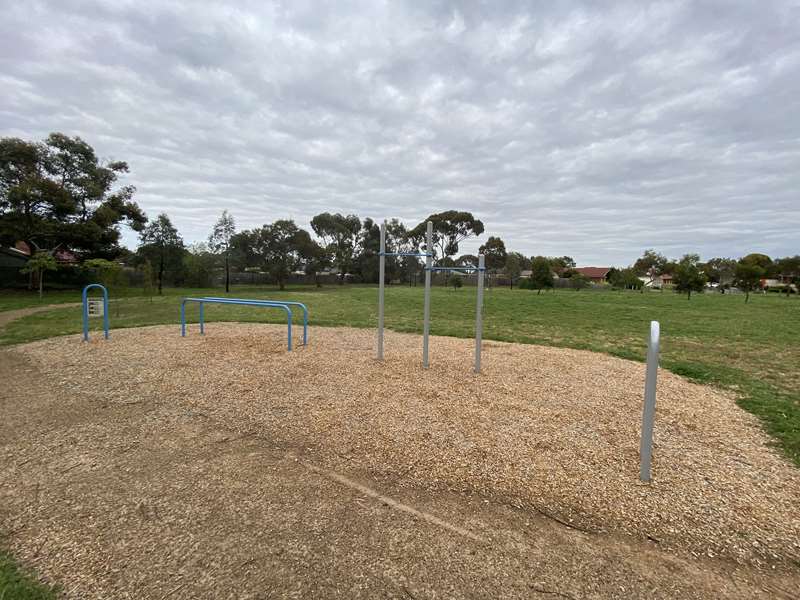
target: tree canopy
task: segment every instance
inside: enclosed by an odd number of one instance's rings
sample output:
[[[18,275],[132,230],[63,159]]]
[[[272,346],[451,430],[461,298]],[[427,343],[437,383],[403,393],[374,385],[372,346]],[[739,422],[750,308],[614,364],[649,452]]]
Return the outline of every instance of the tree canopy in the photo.
[[[677,292],[687,292],[687,299],[691,299],[691,292],[702,292],[708,279],[699,269],[699,263],[700,257],[696,254],[687,254],[677,263],[673,271],[673,283]]]
[[[84,256],[112,258],[121,253],[119,225],[124,223],[140,232],[146,221],[145,215],[132,199],[135,190],[133,186],[114,187],[121,174],[128,172],[128,164],[122,161],[100,161],[91,146],[79,137],[72,138],[59,133],[52,133],[44,142],[31,142],[16,138],[0,138],[0,243],[11,245],[20,240],[27,242],[32,248],[53,248],[64,246]]]
[[[435,253],[435,258],[452,257],[458,253],[460,242],[472,236],[480,236],[484,231],[484,223],[476,218],[469,212],[452,210],[430,215],[410,231],[409,235],[416,240],[418,246],[425,246],[427,221],[433,222],[433,247],[431,251]]]

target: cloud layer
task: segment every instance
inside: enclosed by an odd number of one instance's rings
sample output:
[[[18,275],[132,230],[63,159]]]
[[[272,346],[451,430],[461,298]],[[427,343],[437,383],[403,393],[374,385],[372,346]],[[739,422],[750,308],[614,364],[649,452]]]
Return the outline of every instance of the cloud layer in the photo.
[[[0,134],[41,139],[53,130],[85,138],[105,157],[129,161],[139,204],[152,216],[167,211],[188,241],[205,239],[215,218],[227,207],[242,228],[291,217],[307,228],[311,216],[322,211],[350,212],[379,219],[397,216],[413,225],[430,213],[452,208],[472,211],[511,248],[529,254],[572,255],[582,264],[629,264],[648,246],[674,256],[693,250],[705,256],[736,256],[756,249],[775,256],[800,252],[800,6],[795,2],[662,2],[658,3],[486,2],[377,3],[373,2],[238,2],[237,8],[187,1],[185,0],[4,2],[0,34]]]

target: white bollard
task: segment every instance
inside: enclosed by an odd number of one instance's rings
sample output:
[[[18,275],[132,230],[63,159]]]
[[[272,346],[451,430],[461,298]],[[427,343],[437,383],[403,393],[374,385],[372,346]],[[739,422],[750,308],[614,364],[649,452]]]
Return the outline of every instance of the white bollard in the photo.
[[[431,221],[427,222],[426,241],[426,251],[427,255],[426,260],[424,302],[423,345],[423,368],[429,368],[429,342],[430,316],[431,271],[432,265],[432,256],[433,246],[432,242],[433,236],[433,226]]]
[[[385,220],[381,223],[380,230],[380,244],[379,267],[379,290],[378,313],[378,328],[377,351],[377,359],[382,361],[384,357],[384,287],[385,269],[386,231],[386,224]]]
[[[481,367],[482,328],[482,316],[483,296],[484,278],[485,256],[480,253],[479,260],[477,278],[477,296],[476,317],[475,340],[475,360],[474,373],[480,373]]]
[[[647,357],[646,375],[641,437],[640,442],[640,480],[646,482],[651,481],[651,466],[654,422],[655,414],[656,396],[657,374],[659,358],[660,334],[660,327],[658,321],[651,321],[650,336]]]

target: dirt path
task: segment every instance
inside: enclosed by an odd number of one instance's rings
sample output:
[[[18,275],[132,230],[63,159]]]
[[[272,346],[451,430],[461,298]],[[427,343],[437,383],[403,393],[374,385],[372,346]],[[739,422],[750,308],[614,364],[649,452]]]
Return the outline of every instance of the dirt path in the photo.
[[[108,382],[86,368],[58,376],[18,348],[0,349],[0,462],[0,530],[15,556],[64,588],[68,598],[96,598],[364,598],[790,598],[800,584],[797,571],[776,565],[765,569],[717,557],[687,555],[664,548],[662,544],[617,533],[588,533],[536,512],[472,492],[425,489],[408,485],[410,480],[365,468],[353,455],[331,466],[322,447],[335,447],[333,440],[317,439],[319,447],[283,441],[264,427],[241,430],[187,394],[183,399],[159,395],[154,387],[130,380],[123,395],[107,387]],[[99,342],[88,345],[84,368],[109,351]],[[168,381],[190,355],[179,356],[158,375]],[[143,364],[141,378],[149,377]]]
[[[29,315],[49,310],[61,308],[81,306],[81,303],[64,303],[62,304],[52,304],[41,306],[29,307],[27,308],[0,312],[0,333],[10,322]]]

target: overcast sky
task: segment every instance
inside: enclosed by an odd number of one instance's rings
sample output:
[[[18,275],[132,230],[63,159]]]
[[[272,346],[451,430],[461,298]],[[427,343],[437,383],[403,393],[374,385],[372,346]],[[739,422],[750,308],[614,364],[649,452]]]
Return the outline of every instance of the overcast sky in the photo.
[[[693,250],[704,256],[737,256],[756,249],[777,256],[800,253],[800,5],[797,1],[633,2],[487,2],[237,2],[238,8],[204,5],[197,0],[69,1],[0,0],[0,135],[40,140],[53,130],[83,137],[104,157],[128,161],[131,171],[124,181],[137,187],[136,199],[150,217],[167,211],[187,242],[205,239],[222,209],[230,209],[241,229],[291,217],[303,227],[319,211],[342,212],[377,219],[398,217],[413,225],[432,213],[450,209],[470,210],[486,224],[487,235],[501,235],[509,248],[529,254],[572,255],[580,265],[629,264],[649,246],[674,257]],[[474,252],[478,244],[462,244],[462,252]],[[136,236],[127,232],[125,242],[135,246]]]

